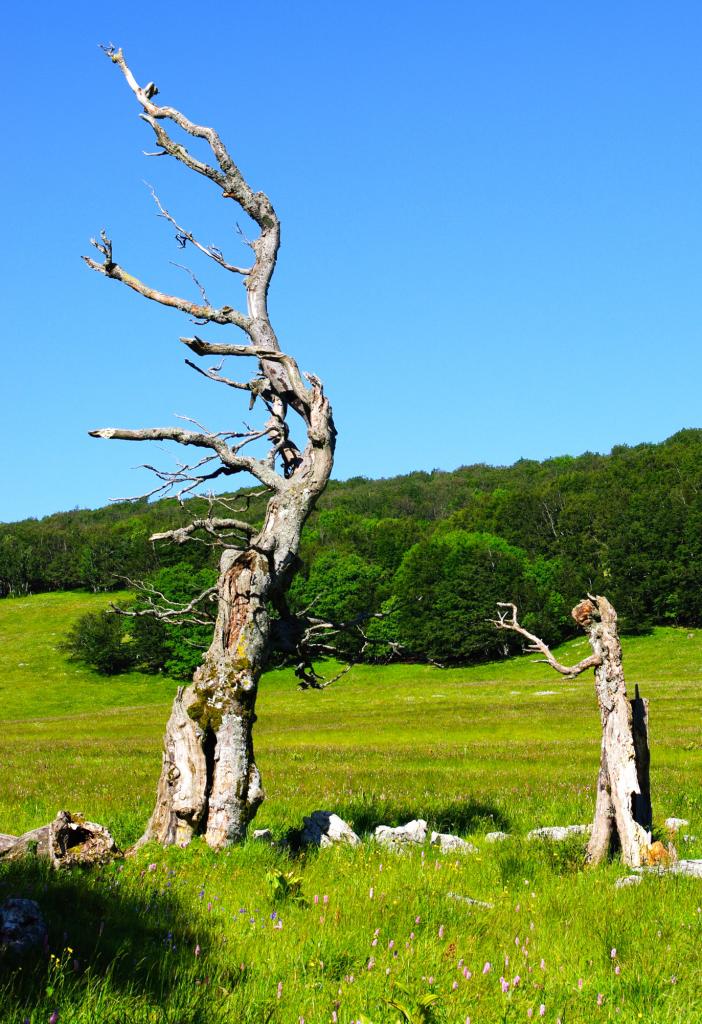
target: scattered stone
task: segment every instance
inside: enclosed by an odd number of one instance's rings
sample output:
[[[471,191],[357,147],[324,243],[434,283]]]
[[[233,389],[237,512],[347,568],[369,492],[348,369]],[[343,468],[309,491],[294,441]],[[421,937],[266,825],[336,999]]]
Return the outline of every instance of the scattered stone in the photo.
[[[654,874],[658,875],[671,874],[680,874],[692,877],[702,878],[702,859],[691,859],[689,860],[681,860],[667,865],[643,866],[631,869],[640,874]]]
[[[405,825],[394,828],[382,825],[375,829],[375,840],[382,845],[392,848],[399,848],[406,845],[415,844],[423,844],[426,840],[427,821],[421,819],[411,821]]]
[[[619,878],[615,883],[615,887],[619,889],[622,888],[633,886],[640,884],[643,876],[634,874],[635,875],[626,876]]]
[[[689,834],[684,834],[682,837],[682,841],[685,843],[691,843],[697,841],[697,836]]]
[[[456,893],[450,892],[446,894],[447,898],[464,903],[488,909],[493,909],[494,904],[489,902],[479,900]]]
[[[334,813],[326,811],[315,811],[308,817],[304,817],[304,827],[301,837],[301,842],[306,845],[314,845],[324,848],[339,843],[345,843],[352,846],[360,845],[361,840],[346,822]]]
[[[689,876],[702,878],[702,859],[694,859],[692,860],[681,860],[670,866],[669,871],[676,874],[681,874]]]
[[[35,949],[43,948],[48,940],[47,928],[39,906],[34,900],[22,898],[8,898],[0,907],[0,949],[6,950],[17,956],[23,956]]]
[[[432,830],[430,841],[432,846],[437,846],[444,852],[476,853],[477,849],[473,844],[457,836],[450,834],[442,834]]]
[[[685,819],[674,817],[670,817],[665,820],[664,824],[667,830],[672,833],[676,833],[683,827],[689,826],[690,822]]]
[[[494,831],[486,834],[485,839],[486,842],[491,843],[501,842],[510,838],[509,834],[505,832],[501,831]]]
[[[266,828],[264,829],[258,829],[254,830],[252,837],[253,840],[263,841],[273,843],[273,837],[270,829]]]
[[[572,825],[570,826],[558,826],[537,828],[527,833],[527,840],[540,839],[555,841],[562,841],[575,836],[588,835],[591,831],[592,825]]]

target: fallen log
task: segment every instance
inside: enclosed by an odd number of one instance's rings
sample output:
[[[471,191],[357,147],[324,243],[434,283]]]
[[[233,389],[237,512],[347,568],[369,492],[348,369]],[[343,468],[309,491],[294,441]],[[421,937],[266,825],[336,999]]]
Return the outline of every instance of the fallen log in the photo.
[[[51,823],[29,831],[17,837],[4,834],[0,835],[0,862],[15,861],[30,856],[47,858],[54,868],[58,869],[79,864],[85,865],[106,863],[122,855],[109,831],[99,824],[87,821],[82,815],[60,810]]]

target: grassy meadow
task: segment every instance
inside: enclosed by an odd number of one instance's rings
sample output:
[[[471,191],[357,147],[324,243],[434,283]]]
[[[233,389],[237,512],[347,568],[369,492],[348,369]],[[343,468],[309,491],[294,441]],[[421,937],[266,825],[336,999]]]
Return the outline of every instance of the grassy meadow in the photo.
[[[434,1021],[481,1024],[511,1020],[702,1022],[702,881],[675,877],[648,877],[637,887],[615,890],[621,866],[582,870],[582,843],[527,843],[523,834],[538,825],[586,823],[592,816],[599,751],[599,720],[590,676],[567,682],[526,658],[452,670],[420,666],[358,667],[325,692],[298,692],[290,671],[272,672],[261,683],[256,731],[257,756],[268,795],[255,823],[282,838],[315,808],[337,811],[367,840],[359,847],[294,854],[252,841],[216,856],[198,840],[185,850],[147,847],[135,858],[95,871],[51,874],[40,864],[0,865],[0,896],[27,895],[39,900],[50,927],[50,955],[17,968],[0,967],[1,1024],[132,1024],[200,1024]],[[63,806],[109,826],[122,848],[138,838],[150,813],[160,762],[161,737],[176,683],[136,674],[106,679],[68,661],[56,647],[76,616],[107,604],[106,596],[70,593],[0,601],[0,696],[3,712],[0,764],[0,832],[18,833],[46,822]],[[702,857],[701,631],[660,629],[624,641],[627,681],[649,699],[655,825],[671,814],[687,818],[700,838],[680,846],[683,856]],[[479,848],[472,856],[438,855],[429,847],[400,855],[378,849],[368,837],[377,823],[400,824],[416,817],[468,838]],[[584,639],[561,647],[560,660],[578,660],[586,652]],[[277,897],[270,879],[291,872],[291,893]],[[514,835],[501,845],[486,844],[484,834],[499,828]],[[489,901],[491,909],[455,897]]]

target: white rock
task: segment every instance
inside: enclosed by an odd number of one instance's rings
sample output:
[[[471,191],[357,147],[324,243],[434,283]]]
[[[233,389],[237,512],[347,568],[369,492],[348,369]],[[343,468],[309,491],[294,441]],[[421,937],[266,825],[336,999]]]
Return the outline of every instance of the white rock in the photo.
[[[255,840],[262,841],[273,842],[273,837],[270,829],[266,828],[264,829],[258,829],[254,830],[252,837]]]
[[[494,904],[489,902],[476,899],[453,892],[448,892],[446,895],[449,899],[475,906],[491,909],[494,907]]]
[[[459,837],[451,834],[442,834],[432,830],[430,841],[432,846],[438,846],[442,852],[450,852],[473,853],[477,852],[477,848],[474,845]]]
[[[664,823],[665,827],[671,832],[675,833],[684,827],[689,826],[690,822],[685,819],[674,817],[668,817]]]
[[[545,827],[534,829],[527,834],[527,839],[543,839],[555,841],[562,841],[575,836],[589,834],[591,831],[591,825],[572,825],[570,826],[561,826]]]
[[[500,831],[494,831],[486,834],[485,837],[485,841],[491,843],[500,842],[508,839],[510,834]]]
[[[692,860],[681,860],[671,866],[669,870],[673,873],[702,878],[702,859],[694,859]]]
[[[623,888],[637,885],[641,883],[642,879],[642,875],[629,875],[631,876],[620,877],[615,883],[615,888]]]
[[[353,846],[359,845],[361,840],[346,822],[333,812],[319,810],[304,818],[304,827],[301,838],[303,844],[320,846],[324,848],[339,843],[343,843]]]
[[[685,843],[689,843],[697,841],[697,836],[690,834],[684,834],[682,837],[682,841]]]
[[[377,827],[374,834],[376,841],[382,845],[390,847],[399,847],[410,844],[423,844],[426,840],[427,821],[418,819],[396,828],[382,825]]]

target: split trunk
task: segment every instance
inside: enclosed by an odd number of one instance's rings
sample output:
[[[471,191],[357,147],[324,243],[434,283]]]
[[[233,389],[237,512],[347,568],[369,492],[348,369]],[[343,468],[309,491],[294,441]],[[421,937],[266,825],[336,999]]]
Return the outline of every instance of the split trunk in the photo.
[[[600,659],[595,669],[595,686],[602,727],[601,758],[598,778],[595,815],[587,855],[589,863],[598,863],[619,847],[622,860],[628,867],[639,867],[645,860],[647,851],[651,844],[651,807],[649,777],[648,716],[647,702],[639,697],[638,686],[634,700],[628,699],[623,669],[621,645],[618,633],[616,611],[606,598],[600,596],[581,602],[573,611],[573,617],[586,632],[594,654]]]
[[[218,612],[212,642],[190,685],[179,688],[166,729],[162,767],[155,809],[140,843],[153,839],[164,845],[186,845],[194,835],[203,835],[210,847],[218,849],[244,838],[247,827],[265,796],[254,754],[253,731],[258,683],[269,656],[271,643],[270,603],[286,591],[295,564],[301,529],[309,510],[308,495],[298,494],[292,486],[285,495],[272,498],[264,528],[245,550],[226,549],[221,558],[218,588]]]

